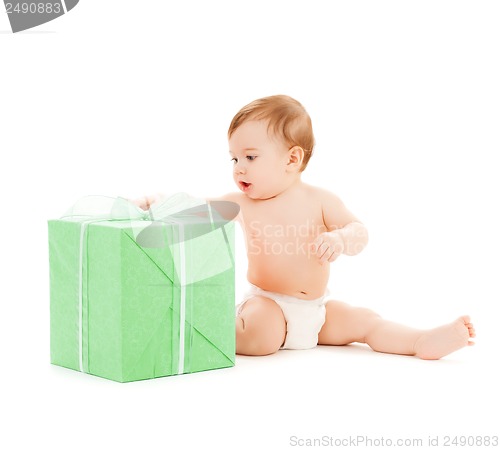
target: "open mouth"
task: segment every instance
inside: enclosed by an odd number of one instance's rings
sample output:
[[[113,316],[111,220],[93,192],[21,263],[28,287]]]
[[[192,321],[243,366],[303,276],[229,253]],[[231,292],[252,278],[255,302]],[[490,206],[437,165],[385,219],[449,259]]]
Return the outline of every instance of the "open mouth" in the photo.
[[[250,188],[251,184],[252,183],[242,182],[244,181],[239,181],[239,185],[241,190],[244,191],[248,190]]]

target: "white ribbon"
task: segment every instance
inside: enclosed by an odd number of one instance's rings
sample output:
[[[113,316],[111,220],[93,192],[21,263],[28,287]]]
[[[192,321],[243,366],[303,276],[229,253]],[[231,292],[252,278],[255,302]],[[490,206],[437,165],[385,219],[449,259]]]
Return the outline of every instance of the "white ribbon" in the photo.
[[[184,224],[179,224],[180,260],[180,266],[179,270],[180,278],[180,314],[179,347],[178,370],[178,374],[184,373],[185,330],[186,308],[186,275],[185,277],[186,270],[184,236]]]

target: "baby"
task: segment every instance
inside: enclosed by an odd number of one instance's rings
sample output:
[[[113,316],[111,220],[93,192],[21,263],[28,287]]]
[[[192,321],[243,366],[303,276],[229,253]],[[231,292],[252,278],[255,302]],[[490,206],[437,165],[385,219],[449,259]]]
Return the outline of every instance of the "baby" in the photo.
[[[351,306],[341,301],[328,299],[327,285],[329,276],[329,265],[341,255],[357,255],[368,242],[368,231],[336,195],[302,181],[301,176],[313,152],[314,142],[311,120],[303,105],[289,96],[277,95],[256,100],[242,108],[233,119],[228,130],[229,150],[233,164],[233,178],[240,192],[227,194],[220,199],[237,203],[240,207],[239,220],[244,230],[248,259],[248,278],[250,289],[237,309],[236,326],[236,353],[244,355],[269,355],[280,349],[308,349],[319,345],[344,345],[355,342],[368,344],[374,351],[405,355],[413,355],[423,359],[437,359],[468,345],[472,345],[475,332],[468,316],[462,316],[450,323],[430,330],[419,330],[388,321],[369,309]],[[136,204],[145,209],[159,197],[153,196],[135,200]]]

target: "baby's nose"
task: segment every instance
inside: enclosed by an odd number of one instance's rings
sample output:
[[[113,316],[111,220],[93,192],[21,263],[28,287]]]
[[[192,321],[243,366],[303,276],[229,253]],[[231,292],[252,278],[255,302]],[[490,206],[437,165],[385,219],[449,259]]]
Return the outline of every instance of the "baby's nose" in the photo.
[[[243,164],[239,163],[236,163],[234,169],[235,173],[242,174],[244,174],[246,171],[246,169]]]

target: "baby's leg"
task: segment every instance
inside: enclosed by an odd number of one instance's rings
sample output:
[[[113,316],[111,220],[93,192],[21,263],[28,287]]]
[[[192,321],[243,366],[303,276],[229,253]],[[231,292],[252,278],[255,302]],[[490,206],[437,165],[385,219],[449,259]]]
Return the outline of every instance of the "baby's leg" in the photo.
[[[367,343],[373,350],[381,352],[417,356],[423,359],[438,359],[465,346],[474,344],[469,339],[475,336],[475,331],[467,316],[463,316],[451,323],[431,330],[419,330],[382,319],[379,315],[366,308],[352,307],[345,303],[337,301],[329,301],[326,305],[326,321],[319,334],[319,344],[330,345],[344,345],[354,342]]]
[[[277,352],[284,343],[286,333],[286,323],[281,309],[277,303],[268,298],[260,296],[255,296],[248,300],[243,306],[242,310],[236,318],[236,354],[259,356],[266,355]]]

